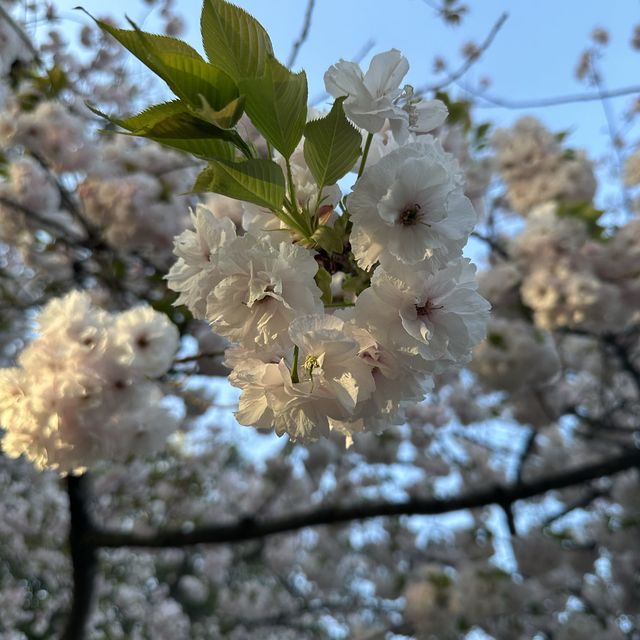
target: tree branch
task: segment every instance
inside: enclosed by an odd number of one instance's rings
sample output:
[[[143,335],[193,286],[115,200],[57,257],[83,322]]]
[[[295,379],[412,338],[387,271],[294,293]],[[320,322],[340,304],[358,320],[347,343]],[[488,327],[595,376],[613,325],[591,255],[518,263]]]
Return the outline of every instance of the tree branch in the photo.
[[[548,98],[516,100],[511,100],[489,94],[483,91],[477,91],[472,89],[466,85],[460,84],[459,86],[466,92],[477,98],[484,100],[490,104],[480,105],[475,105],[479,107],[499,107],[516,110],[551,107],[566,104],[595,101],[600,101],[604,99],[613,98],[636,94],[640,94],[640,85],[618,88],[618,89],[594,93],[569,94],[564,96],[560,96]]]
[[[41,63],[39,53],[31,41],[31,40],[6,9],[0,4],[0,15],[9,25],[15,32],[25,45],[33,56],[35,61],[39,64]]]
[[[294,64],[298,56],[300,49],[307,39],[309,34],[313,12],[315,4],[315,0],[308,0],[301,32],[298,38],[294,43],[287,61],[287,67],[291,68]]]
[[[212,358],[221,357],[225,355],[225,351],[218,351],[214,352],[207,352],[197,353],[192,355],[179,358],[174,360],[174,364],[184,364],[194,362],[204,358]]]
[[[37,212],[6,196],[0,196],[0,204],[20,213],[31,219],[35,222],[43,229],[50,233],[58,233],[53,237],[61,242],[71,247],[76,248],[83,246],[84,240],[79,238],[71,239],[69,230],[57,222],[49,219]]]
[[[97,563],[97,548],[90,538],[90,534],[93,529],[86,506],[87,494],[87,476],[68,475],[66,479],[67,491],[69,499],[70,519],[69,542],[73,571],[73,601],[66,627],[62,635],[62,640],[83,640],[87,621],[90,614]]]
[[[417,498],[401,502],[374,502],[350,506],[328,506],[263,520],[248,517],[233,524],[204,526],[187,533],[179,530],[161,532],[151,535],[135,535],[111,531],[94,530],[91,536],[92,543],[98,547],[114,548],[121,547],[180,547],[197,544],[237,543],[321,525],[332,525],[380,517],[420,515],[434,515],[484,507],[493,504],[507,509],[517,501],[541,495],[549,491],[561,489],[581,484],[597,478],[616,474],[640,464],[640,450],[636,450],[600,462],[557,473],[535,480],[509,486],[496,486],[445,499],[430,498],[424,499]]]
[[[544,520],[542,526],[547,527],[564,517],[576,509],[581,509],[585,508],[598,498],[608,494],[608,490],[593,488],[595,487],[590,487],[588,491],[581,497],[572,503],[567,505],[560,511],[551,515]]]
[[[470,68],[476,63],[487,50],[508,18],[508,13],[504,12],[498,19],[483,42],[474,54],[468,57],[460,67],[441,82],[431,85],[425,85],[416,90],[417,93],[436,92],[455,82],[465,75]]]
[[[503,247],[495,240],[492,237],[484,235],[476,231],[472,231],[470,235],[475,238],[483,242],[489,246],[492,251],[499,255],[502,259],[508,260],[510,257],[506,249]]]

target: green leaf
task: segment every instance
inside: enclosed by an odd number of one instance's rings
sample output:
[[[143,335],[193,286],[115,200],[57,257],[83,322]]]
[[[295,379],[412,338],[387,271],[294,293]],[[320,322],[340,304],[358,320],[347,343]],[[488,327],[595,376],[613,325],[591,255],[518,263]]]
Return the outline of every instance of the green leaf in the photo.
[[[368,273],[358,267],[354,264],[356,273],[353,275],[347,275],[342,284],[342,288],[345,293],[354,293],[358,295],[363,291],[370,286],[370,277]]]
[[[287,158],[291,156],[302,136],[306,122],[308,89],[305,72],[293,73],[277,61],[273,56],[269,56],[265,65],[264,74],[259,78],[239,81],[240,90],[246,97],[246,111],[255,126],[271,145]]]
[[[171,54],[176,54],[202,60],[198,52],[186,43],[178,39],[167,36],[148,33],[141,31],[136,27],[132,30],[127,30],[115,27],[108,23],[95,18],[85,10],[80,9],[95,21],[98,26],[118,40],[122,45],[147,66],[159,75],[157,63],[154,59],[158,53]]]
[[[196,114],[219,127],[232,128],[243,113],[243,101],[239,95],[238,86],[230,76],[221,69],[205,61],[195,50],[185,43],[173,38],[147,33],[141,30],[132,21],[133,30],[119,29],[96,19],[98,25],[113,36],[155,73],[162,78],[176,95],[190,105]]]
[[[338,216],[333,223],[333,227],[335,231],[343,236],[350,234],[350,219],[349,214],[346,212]]]
[[[305,129],[304,157],[310,170],[320,188],[334,184],[350,170],[354,165],[361,152],[362,137],[360,133],[347,119],[344,113],[343,104],[345,97],[336,99],[330,112],[327,116],[307,123]]]
[[[200,173],[192,190],[196,192],[203,191],[211,191],[233,198],[249,202],[272,209],[281,209],[285,193],[285,181],[281,168],[271,160],[254,159],[240,162],[214,161]]]
[[[93,112],[128,131],[133,135],[144,137],[170,147],[189,152],[203,158],[218,158],[231,160],[235,158],[234,147],[240,147],[242,142],[236,131],[226,131],[197,118],[189,113],[181,102],[177,100],[153,106],[136,115],[123,119],[111,117],[92,106],[88,105]]]
[[[273,48],[268,34],[258,21],[241,8],[224,0],[204,0],[201,18],[201,30],[204,49],[209,60],[236,80],[259,77],[263,75],[268,56],[273,55]]]
[[[567,217],[579,219],[584,223],[588,233],[592,239],[602,240],[605,236],[605,229],[597,222],[604,213],[604,210],[598,209],[589,202],[573,202],[558,202],[556,210],[558,217]]]
[[[203,97],[202,102],[201,108],[193,108],[190,110],[200,118],[221,128],[226,129],[233,127],[238,121],[243,113],[245,100],[244,96],[240,96],[230,102],[224,107],[218,110],[213,109]]]
[[[324,225],[322,225],[313,233],[312,238],[319,246],[330,254],[332,253],[341,254],[343,251],[343,237],[335,230],[331,227]]]
[[[231,143],[216,139],[183,139],[157,138],[149,137],[147,138],[165,146],[189,153],[195,156],[208,160],[220,159],[232,161],[236,159],[236,153],[235,148]]]
[[[209,106],[217,110],[222,109],[238,98],[239,92],[237,85],[225,72],[201,59],[173,53],[169,54],[158,53],[156,57],[160,67],[159,75],[178,96],[196,108],[201,108],[204,99]]]
[[[331,275],[324,267],[320,266],[315,276],[315,281],[322,294],[321,299],[324,304],[331,304],[333,300],[331,290],[331,285],[332,279]]]
[[[155,125],[167,119],[180,114],[187,113],[184,105],[178,100],[158,104],[149,107],[138,114],[122,119],[117,118],[106,114],[88,102],[87,107],[94,113],[99,116],[106,119],[115,124],[132,132],[137,133],[151,128]]]

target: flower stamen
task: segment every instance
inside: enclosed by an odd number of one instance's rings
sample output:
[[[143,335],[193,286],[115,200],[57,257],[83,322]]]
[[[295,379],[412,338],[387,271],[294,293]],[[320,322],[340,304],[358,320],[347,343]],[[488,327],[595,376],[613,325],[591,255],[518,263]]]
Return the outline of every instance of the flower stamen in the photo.
[[[400,213],[398,220],[398,222],[404,226],[412,226],[420,222],[420,217],[421,207],[418,203],[408,206],[402,211]]]

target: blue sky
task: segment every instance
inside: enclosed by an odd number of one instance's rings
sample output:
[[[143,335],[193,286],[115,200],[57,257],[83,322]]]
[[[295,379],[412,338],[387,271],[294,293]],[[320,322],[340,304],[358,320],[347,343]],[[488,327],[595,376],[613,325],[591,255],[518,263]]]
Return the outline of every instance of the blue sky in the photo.
[[[481,77],[491,77],[491,93],[510,99],[536,98],[585,91],[573,74],[579,53],[584,47],[593,28],[600,25],[610,30],[612,42],[603,61],[606,85],[611,88],[639,83],[640,53],[634,53],[629,46],[633,25],[640,22],[640,0],[561,0],[467,0],[471,10],[460,28],[444,26],[426,0],[317,0],[310,35],[300,53],[296,66],[307,70],[311,97],[323,91],[322,77],[325,69],[340,58],[351,59],[370,38],[376,42],[371,54],[394,47],[400,49],[410,61],[412,67],[406,80],[417,86],[435,80],[431,66],[435,55],[442,55],[456,67],[461,61],[459,50],[466,41],[482,42],[502,13],[507,12],[509,17],[490,48],[463,80],[476,87]],[[569,129],[574,132],[570,140],[576,146],[586,146],[598,154],[606,148],[609,138],[601,105],[597,102],[534,110],[553,129]],[[285,61],[302,24],[306,0],[236,0],[240,5],[258,18],[270,33],[277,55]],[[108,12],[116,17],[128,14],[149,28],[154,20],[140,3],[112,0],[108,5]],[[200,0],[182,0],[178,5],[190,28],[183,37],[193,44],[199,44],[198,22],[201,4]],[[106,4],[101,0],[63,0],[59,5],[64,15],[76,20],[83,18],[70,10],[80,1],[91,13],[104,14]],[[479,116],[507,125],[524,112],[484,108]],[[627,97],[613,101],[614,110],[622,110],[630,101]]]

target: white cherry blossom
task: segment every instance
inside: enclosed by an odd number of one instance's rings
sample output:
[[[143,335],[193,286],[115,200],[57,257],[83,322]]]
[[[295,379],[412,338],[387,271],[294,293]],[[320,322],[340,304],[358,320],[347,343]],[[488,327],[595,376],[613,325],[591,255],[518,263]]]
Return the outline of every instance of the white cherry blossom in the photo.
[[[365,170],[348,199],[348,205],[353,225],[351,242],[354,254],[361,268],[369,269],[378,261],[387,269],[397,262],[409,264],[424,263],[424,268],[441,268],[451,259],[458,257],[476,221],[476,215],[470,202],[464,195],[456,162],[433,138],[429,137],[420,142],[412,143],[393,151]]]
[[[150,306],[144,305],[127,311],[121,314],[116,318],[113,328],[117,342],[123,346],[126,351],[125,362],[137,372],[143,375],[154,378],[165,374],[171,365],[179,345],[179,334],[176,327],[165,314],[157,312]]]
[[[419,370],[432,371],[441,369],[443,365],[463,364],[469,360],[472,347],[484,338],[490,304],[477,293],[474,279],[475,267],[466,259],[460,259],[432,275],[417,273],[407,266],[399,278],[379,268],[374,275],[371,286],[358,297],[355,308],[355,323],[365,327],[383,345],[396,348],[412,366]]]
[[[274,245],[268,236],[260,240],[247,234],[231,242],[221,254],[218,265],[219,282],[207,297],[206,318],[217,332],[233,341],[248,344],[255,342],[265,345],[285,335],[291,322],[298,316],[321,310],[320,293],[313,279],[318,267],[317,263],[306,249],[284,242]]]
[[[207,295],[221,279],[217,270],[218,250],[236,237],[236,227],[229,217],[218,218],[209,210],[200,204],[192,214],[192,219],[195,231],[187,230],[175,238],[174,252],[178,258],[166,277],[170,288],[180,294],[175,302],[176,305],[185,304],[196,318],[204,320]]]
[[[348,96],[344,103],[345,112],[355,124],[373,134],[379,132],[388,120],[395,138],[401,144],[406,142],[410,132],[425,133],[434,129],[443,123],[448,113],[444,104],[440,100],[415,101],[412,88],[399,86],[410,67],[407,59],[396,49],[374,55],[365,74],[356,63],[341,60],[325,72],[325,88],[334,97]]]

